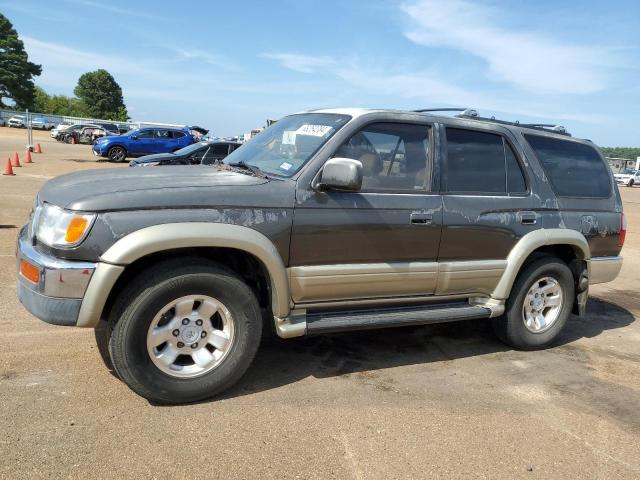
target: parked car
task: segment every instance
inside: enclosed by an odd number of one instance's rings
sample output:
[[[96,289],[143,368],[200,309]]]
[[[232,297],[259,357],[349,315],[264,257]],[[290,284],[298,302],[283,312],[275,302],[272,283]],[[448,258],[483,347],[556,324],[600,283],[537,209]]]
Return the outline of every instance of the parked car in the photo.
[[[131,130],[131,128],[127,125],[118,125],[118,131],[121,135],[122,134],[126,133]]]
[[[10,128],[26,128],[26,117],[23,115],[14,115],[9,119],[7,123]]]
[[[50,136],[55,139],[57,139],[60,135],[65,130],[73,125],[75,125],[71,122],[67,121],[63,121],[53,128],[50,132]]]
[[[64,141],[67,143],[73,143],[82,144],[92,144],[99,138],[112,135],[118,135],[107,130],[103,127],[95,126],[90,126],[80,129],[71,131],[64,133]]]
[[[107,157],[112,161],[118,162],[123,161],[128,157],[138,157],[150,154],[159,153],[174,152],[194,142],[194,138],[187,128],[178,129],[176,128],[143,128],[130,131],[123,135],[103,137],[96,142],[93,147],[93,153],[97,156]]]
[[[242,145],[238,142],[220,141],[203,141],[188,146],[174,152],[158,154],[146,155],[131,161],[129,167],[146,166],[183,165],[196,165],[201,164],[208,165],[220,162],[229,154]]]
[[[119,128],[116,124],[105,122],[91,122],[96,125],[97,125],[114,134],[120,134],[120,132]]]
[[[93,124],[76,124],[69,126],[64,130],[62,130],[56,138],[59,141],[66,143],[70,143],[68,140],[70,137],[86,128],[101,128],[97,125]]]
[[[627,186],[628,187],[632,187],[636,184],[640,184],[640,170],[626,168],[622,172],[614,174],[614,178],[618,184]]]
[[[454,117],[391,110],[333,109],[296,114],[283,118],[224,159],[222,165],[80,171],[48,181],[39,192],[31,219],[20,231],[18,241],[18,298],[36,317],[53,324],[95,328],[105,322],[105,342],[115,371],[133,391],[157,403],[193,402],[219,394],[240,379],[253,360],[265,325],[284,338],[366,329],[474,319],[490,321],[499,339],[515,349],[533,350],[547,347],[559,337],[571,313],[584,315],[590,285],[612,281],[620,272],[626,228],[620,193],[603,156],[592,142],[571,137],[561,129],[512,123],[481,117],[473,110]]]
[[[46,117],[35,117],[31,119],[31,125],[33,129],[50,130],[54,129],[57,125]]]

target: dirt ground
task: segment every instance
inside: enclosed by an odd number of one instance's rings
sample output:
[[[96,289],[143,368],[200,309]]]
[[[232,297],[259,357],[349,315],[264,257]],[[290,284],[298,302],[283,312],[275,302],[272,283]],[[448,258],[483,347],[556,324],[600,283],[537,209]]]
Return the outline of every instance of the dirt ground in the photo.
[[[623,271],[614,283],[593,287],[587,317],[571,319],[557,346],[541,352],[518,352],[496,341],[486,321],[479,321],[270,342],[262,346],[246,377],[220,399],[187,406],[158,408],[134,394],[107,369],[97,349],[93,330],[49,326],[27,313],[16,299],[14,258],[17,230],[26,220],[36,192],[49,177],[81,169],[127,167],[96,161],[88,146],[58,144],[42,131],[34,135],[45,153],[34,156],[35,163],[16,169],[16,177],[0,176],[0,473],[0,479],[48,478],[218,478],[383,479],[410,478],[640,479],[640,322],[636,321],[640,313],[640,188],[621,188],[629,224]],[[23,153],[27,133],[0,127],[0,162],[17,150]]]

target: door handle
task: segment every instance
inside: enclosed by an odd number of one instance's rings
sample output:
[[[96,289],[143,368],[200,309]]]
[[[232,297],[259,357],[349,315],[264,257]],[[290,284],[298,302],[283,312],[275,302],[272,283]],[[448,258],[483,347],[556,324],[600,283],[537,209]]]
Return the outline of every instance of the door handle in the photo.
[[[517,215],[518,219],[521,224],[532,225],[537,223],[538,214],[536,212],[532,211],[521,211],[517,213]]]
[[[430,225],[432,222],[432,216],[431,214],[423,213],[412,213],[410,216],[410,222],[411,224],[420,225]]]

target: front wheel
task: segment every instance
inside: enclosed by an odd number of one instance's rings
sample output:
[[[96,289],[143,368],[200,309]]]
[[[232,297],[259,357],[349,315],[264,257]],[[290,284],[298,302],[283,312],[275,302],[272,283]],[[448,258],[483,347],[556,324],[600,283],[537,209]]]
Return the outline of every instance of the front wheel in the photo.
[[[126,158],[126,152],[123,147],[116,146],[115,147],[111,147],[108,151],[108,157],[111,161],[116,162],[121,162],[125,160]]]
[[[558,259],[550,257],[545,257],[531,263],[520,273],[513,286],[510,297],[507,301],[504,315],[493,320],[493,328],[499,338],[505,343],[515,348],[526,350],[542,349],[550,345],[558,336],[570,316],[575,293],[573,274],[567,265]]]
[[[259,345],[262,329],[262,320],[258,303],[253,291],[232,272],[202,261],[183,261],[163,263],[144,273],[128,287],[115,308],[115,326],[109,342],[109,354],[115,370],[128,386],[138,394],[156,403],[171,404],[199,401],[213,396],[227,389],[242,376],[251,363]]]
[[[634,183],[634,180],[633,179],[629,181],[628,186],[629,187],[633,187]]]

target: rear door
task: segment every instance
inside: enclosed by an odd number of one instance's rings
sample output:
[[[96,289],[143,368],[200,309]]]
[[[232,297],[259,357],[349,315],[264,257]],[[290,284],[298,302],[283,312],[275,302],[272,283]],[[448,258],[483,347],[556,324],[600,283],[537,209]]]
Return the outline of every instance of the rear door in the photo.
[[[442,126],[442,147],[443,231],[438,257],[439,267],[437,295],[477,293],[484,294],[491,293],[505,269],[507,256],[517,241],[528,232],[540,228],[538,210],[541,201],[531,195],[529,180],[525,172],[525,160],[515,147],[514,139],[505,129],[479,128],[462,128],[455,126]]]

